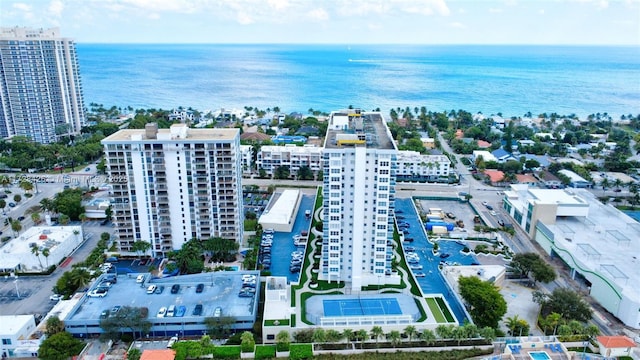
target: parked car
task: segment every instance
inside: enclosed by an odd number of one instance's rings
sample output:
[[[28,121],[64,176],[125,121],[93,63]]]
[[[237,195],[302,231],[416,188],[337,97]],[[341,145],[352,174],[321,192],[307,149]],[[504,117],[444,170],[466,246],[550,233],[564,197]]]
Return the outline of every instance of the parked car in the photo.
[[[15,203],[11,202],[9,202],[8,205],[10,207],[14,207],[17,205]]]
[[[202,293],[204,289],[204,285],[202,284],[198,284],[196,287],[196,293]]]
[[[109,315],[109,311],[110,310],[106,309],[102,311],[100,315],[100,319],[104,319],[108,317]]]
[[[115,316],[120,311],[121,307],[122,306],[117,305],[115,306],[111,309],[111,316]]]
[[[59,294],[53,294],[48,298],[52,301],[57,301],[62,300],[64,296]]]
[[[171,337],[167,344],[167,348],[173,348],[171,347],[175,344],[174,343],[178,341],[178,337],[174,336],[172,337]]]
[[[253,297],[254,295],[254,293],[246,291],[240,291],[238,295],[240,297]]]
[[[108,292],[106,289],[96,289],[87,293],[87,296],[93,298],[101,298],[106,296]]]
[[[154,292],[156,293],[154,294],[160,294],[164,291],[165,287],[164,285],[161,285],[157,287]]]
[[[178,284],[174,284],[171,288],[171,294],[176,294],[178,293],[180,289],[180,285]]]
[[[137,276],[136,281],[138,283],[143,283],[145,279],[145,276],[142,274],[141,274]]]
[[[202,313],[203,309],[203,305],[201,304],[197,304],[194,309],[192,313],[193,316],[200,316]]]
[[[150,285],[147,289],[147,294],[151,294],[155,293],[155,292],[157,288],[157,286],[155,285]]]
[[[222,308],[220,307],[216,307],[214,311],[213,317],[221,317],[222,313]]]
[[[164,318],[167,312],[167,308],[166,307],[162,307],[158,310],[157,315],[157,317],[160,318]]]
[[[178,317],[182,317],[184,316],[186,311],[186,307],[182,305],[181,305],[176,308],[175,315],[173,316]]]

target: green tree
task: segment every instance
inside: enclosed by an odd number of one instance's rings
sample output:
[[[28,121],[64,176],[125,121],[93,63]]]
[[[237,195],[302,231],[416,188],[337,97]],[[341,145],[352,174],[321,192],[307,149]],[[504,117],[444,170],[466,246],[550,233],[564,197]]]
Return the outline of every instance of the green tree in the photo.
[[[370,329],[370,334],[375,340],[377,345],[379,343],[379,339],[384,335],[384,333],[383,329],[379,326],[373,326],[371,330]]]
[[[31,252],[33,254],[37,257],[41,269],[43,268],[39,255],[40,255],[39,248],[36,243],[32,243],[30,246]],[[12,229],[13,227],[13,222],[12,224]]]
[[[330,329],[326,331],[326,341],[330,343],[334,343],[338,342],[343,338],[343,334],[334,329]]]
[[[58,222],[59,224],[64,226],[68,225],[70,221],[70,217],[65,214],[61,213],[58,218]]]
[[[297,174],[299,180],[311,180],[314,178],[314,174],[313,173],[309,167],[305,165],[300,167]]]
[[[52,205],[52,210],[58,213],[67,215],[70,219],[74,221],[78,221],[80,214],[85,213],[85,209],[82,205],[82,190],[78,189],[66,189],[61,192],[57,193],[54,198]]]
[[[551,294],[545,294],[537,291],[533,293],[533,300],[541,305],[541,312],[542,316],[546,316],[552,313],[556,313],[560,315],[562,319],[567,321],[576,320],[582,322],[586,322],[592,318],[592,311],[590,305],[585,301],[581,295],[569,289],[559,288],[555,288]]]
[[[50,249],[45,247],[42,251],[41,254],[45,257],[46,261],[46,267],[49,268],[48,259],[48,258],[50,255]]]
[[[274,173],[274,178],[277,179],[288,179],[290,176],[290,172],[289,167],[285,166],[281,166],[277,167]]]
[[[427,347],[433,344],[436,338],[436,336],[433,331],[429,329],[425,329],[420,333],[419,338],[426,343]]]
[[[22,225],[20,221],[18,220],[12,220],[10,224],[12,230],[16,236],[19,235],[19,234],[22,229]]]
[[[127,352],[127,360],[140,360],[141,356],[141,351],[138,349],[134,347],[131,347]]]
[[[254,337],[252,333],[248,331],[244,331],[241,335],[241,351],[246,353],[247,352],[253,352],[255,347],[255,341]]]
[[[22,180],[19,185],[19,187],[23,189],[25,192],[29,192],[33,190],[34,186],[31,182],[26,180]]]
[[[322,328],[316,328],[313,333],[312,340],[315,343],[320,344],[324,344],[327,340],[326,331]]]
[[[132,249],[137,253],[139,258],[141,258],[143,253],[144,254],[152,247],[150,243],[146,241],[142,240],[138,240],[133,243]]]
[[[34,224],[38,225],[41,221],[41,216],[39,212],[35,212],[31,214],[31,218]]]
[[[76,268],[71,271],[71,277],[70,279],[73,286],[77,289],[78,289],[82,288],[88,284],[91,278],[91,277],[90,273],[86,270],[82,268]]]
[[[18,194],[15,194],[13,198],[14,202],[17,203],[21,202],[22,198],[22,196]]]
[[[4,214],[4,211],[7,205],[6,201],[4,199],[0,199],[0,210],[1,208]]]
[[[417,330],[415,327],[415,326],[410,325],[404,328],[404,333],[408,338],[409,342],[411,343],[413,339],[416,335],[417,334]]]
[[[473,318],[475,325],[482,327],[489,326],[497,329],[499,321],[506,312],[507,308],[507,304],[495,285],[487,281],[481,281],[478,277],[472,276],[470,277],[459,277],[459,283],[460,293],[462,297],[469,306],[470,310],[470,314]]]
[[[49,317],[46,322],[45,332],[47,336],[51,336],[58,333],[65,331],[65,327],[63,322],[56,316],[55,315],[50,317]]]
[[[281,352],[284,351],[288,351],[291,340],[291,339],[290,335],[288,331],[282,330],[276,335],[276,350]]]
[[[46,338],[41,344],[38,350],[38,358],[44,360],[65,360],[80,353],[84,347],[84,343],[77,339],[67,332],[60,332]]]
[[[386,334],[387,341],[388,339],[394,347],[395,347],[401,343],[401,338],[402,340],[401,333],[397,330],[393,330]]]
[[[360,341],[361,344],[360,345],[362,350],[364,342],[366,341],[368,336],[368,332],[367,331],[363,329],[359,329],[356,333],[355,335],[358,341]]]
[[[353,341],[354,335],[354,331],[351,329],[346,328],[348,329],[343,329],[342,334],[343,338],[349,343],[352,341]]]

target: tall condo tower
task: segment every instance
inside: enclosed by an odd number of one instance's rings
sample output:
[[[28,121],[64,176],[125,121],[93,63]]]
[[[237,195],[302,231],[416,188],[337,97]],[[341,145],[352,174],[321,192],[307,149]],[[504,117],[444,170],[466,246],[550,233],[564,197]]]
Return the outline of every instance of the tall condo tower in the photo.
[[[40,143],[54,143],[60,135],[78,133],[85,122],[85,114],[82,89],[75,43],[70,39],[60,37],[58,28],[47,29],[13,28],[1,27],[0,32],[0,138],[7,138],[18,136],[23,136]]]
[[[158,129],[156,124],[148,124],[144,130],[122,130],[102,140],[114,199],[113,212],[120,253],[134,253],[133,244],[139,240],[150,242],[153,256],[163,256],[170,251],[180,249],[185,242],[194,238],[202,240],[214,237],[241,241],[243,233],[240,134],[238,129],[190,129],[184,124],[175,124],[169,129]]]
[[[323,153],[323,217],[323,236],[322,257],[319,278],[328,281],[343,281],[354,291],[360,291],[362,286],[386,283],[387,276],[391,274],[391,242],[393,238],[393,211],[395,191],[395,167],[397,150],[391,134],[381,114],[376,112],[368,113],[355,109],[350,109],[331,113]]]

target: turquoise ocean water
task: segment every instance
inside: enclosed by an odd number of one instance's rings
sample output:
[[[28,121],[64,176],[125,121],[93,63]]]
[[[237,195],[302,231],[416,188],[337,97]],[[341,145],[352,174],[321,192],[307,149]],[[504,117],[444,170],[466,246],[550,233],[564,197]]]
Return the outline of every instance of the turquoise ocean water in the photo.
[[[622,114],[640,114],[640,47],[526,46],[427,46],[371,45],[363,46],[325,45],[185,45],[81,44],[78,49],[86,106],[93,102],[109,106],[170,109],[178,106],[191,107],[201,110],[253,106],[264,109],[276,106],[287,112],[298,111],[306,113],[309,108],[328,111],[352,105],[366,109],[380,108],[386,112],[391,108],[425,106],[432,111],[464,110],[489,114],[501,113],[505,116],[521,116],[530,111],[534,114],[555,112],[561,115],[576,114],[582,117],[592,113],[607,113],[617,118]]]

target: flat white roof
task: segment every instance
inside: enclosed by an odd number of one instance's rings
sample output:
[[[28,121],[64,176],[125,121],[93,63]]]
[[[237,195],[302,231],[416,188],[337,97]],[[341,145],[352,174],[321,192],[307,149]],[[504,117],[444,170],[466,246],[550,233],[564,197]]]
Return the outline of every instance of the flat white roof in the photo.
[[[554,234],[554,240],[559,246],[568,250],[584,265],[590,270],[601,274],[621,288],[621,292],[627,294],[631,298],[640,298],[640,289],[637,285],[640,281],[640,242],[638,238],[640,231],[640,224],[633,219],[612,206],[602,204],[589,191],[582,189],[572,190],[587,202],[589,208],[588,217],[557,217],[555,225],[543,224]]]
[[[78,236],[83,237],[81,226],[35,226],[28,229],[17,237],[6,243],[0,250],[0,267],[5,269],[14,268],[20,264],[30,264],[38,261],[31,251],[31,244],[35,243],[40,249],[44,248],[48,248],[52,256],[57,253],[58,249],[66,249],[68,244],[64,243],[75,240],[72,237],[76,236],[74,231],[78,232]],[[48,259],[54,261],[52,257]]]
[[[0,336],[5,335],[10,336],[14,335],[25,326],[28,322],[33,321],[34,317],[33,315],[7,315],[3,316],[0,316],[0,322],[2,325],[0,328]]]
[[[559,170],[558,172],[568,177],[569,177],[572,182],[588,182],[588,181],[574,172],[566,169],[561,169],[563,170]]]
[[[285,225],[290,223],[294,211],[296,207],[296,204],[300,195],[300,190],[288,189],[283,191],[272,207],[268,209],[268,213],[264,213],[260,216],[259,221],[260,224],[281,224]]]
[[[572,191],[568,191],[557,189],[529,189],[528,191],[532,196],[534,201],[546,204],[574,205],[580,205],[587,206],[586,201],[578,196]]]

